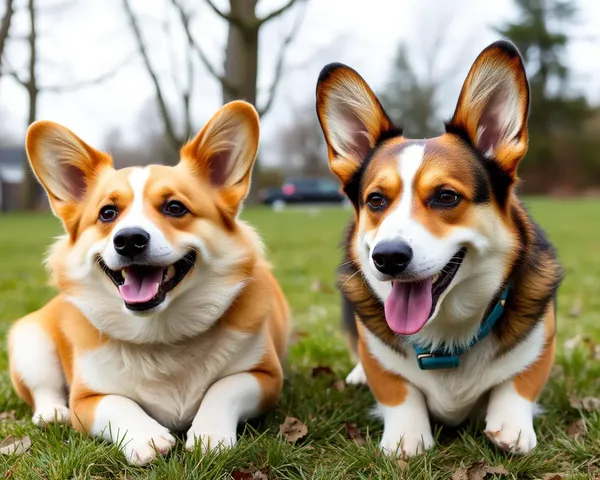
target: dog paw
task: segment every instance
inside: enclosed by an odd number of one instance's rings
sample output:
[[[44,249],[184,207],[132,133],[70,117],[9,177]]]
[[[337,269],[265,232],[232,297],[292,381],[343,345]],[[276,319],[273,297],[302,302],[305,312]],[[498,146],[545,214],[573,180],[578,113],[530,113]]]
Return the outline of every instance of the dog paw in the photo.
[[[69,408],[63,405],[49,405],[36,410],[32,417],[32,420],[35,425],[43,428],[52,423],[59,423],[61,424],[70,422],[70,413]]]
[[[190,429],[187,434],[186,447],[187,451],[192,451],[199,447],[204,453],[211,451],[231,448],[236,444],[236,433],[231,434],[213,433],[202,433],[196,432]]]
[[[175,444],[175,439],[166,428],[162,427],[142,434],[134,435],[128,434],[122,443],[122,450],[129,463],[141,466],[146,465],[154,460],[158,456],[165,456]]]
[[[361,363],[358,363],[355,367],[346,378],[346,384],[351,385],[363,385],[367,383],[366,375],[363,368]]]
[[[536,446],[537,442],[536,435],[532,425],[521,425],[508,422],[500,423],[492,423],[488,422],[485,433],[488,438],[501,449],[508,452],[524,455],[528,453]]]
[[[391,456],[398,456],[403,458],[407,458],[422,454],[434,445],[434,439],[430,433],[427,433],[419,435],[411,434],[406,434],[401,438],[384,435],[380,444],[380,446],[385,453]]]

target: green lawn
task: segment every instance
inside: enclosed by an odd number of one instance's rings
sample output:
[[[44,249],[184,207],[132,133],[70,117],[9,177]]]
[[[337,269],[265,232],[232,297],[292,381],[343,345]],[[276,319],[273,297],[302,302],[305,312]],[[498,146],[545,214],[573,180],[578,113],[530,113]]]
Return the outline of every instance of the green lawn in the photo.
[[[367,389],[344,388],[329,374],[312,377],[315,366],[329,366],[338,378],[343,378],[352,367],[339,328],[340,301],[334,287],[334,270],[340,258],[339,241],[350,211],[331,209],[316,211],[290,210],[277,214],[265,209],[247,210],[243,215],[262,233],[277,275],[291,304],[296,331],[287,364],[287,378],[283,397],[276,410],[240,429],[241,439],[237,447],[222,455],[185,452],[182,441],[166,459],[161,459],[148,468],[129,467],[113,446],[87,438],[66,427],[52,427],[44,433],[31,425],[29,408],[14,395],[9,379],[5,346],[0,349],[0,412],[16,411],[16,419],[0,420],[0,440],[10,435],[31,437],[32,449],[20,456],[0,456],[0,477],[17,479],[148,478],[262,479],[423,478],[449,478],[454,471],[485,459],[488,465],[503,466],[513,478],[543,478],[546,474],[561,472],[575,478],[588,479],[600,474],[600,412],[579,411],[570,406],[569,395],[600,396],[600,360],[591,360],[587,347],[564,349],[564,341],[584,332],[600,344],[600,201],[530,200],[529,208],[557,246],[567,275],[558,297],[559,351],[556,370],[540,401],[547,412],[537,420],[538,446],[526,459],[497,452],[474,423],[455,430],[437,427],[437,446],[424,456],[404,462],[384,457],[377,449],[383,427],[369,412],[374,402]],[[53,295],[53,290],[45,285],[46,277],[41,261],[45,249],[60,229],[58,222],[47,215],[0,217],[0,336],[4,338],[11,321],[39,307]],[[296,417],[308,426],[308,435],[295,444],[287,444],[277,433],[286,415]],[[588,432],[578,441],[568,437],[566,428],[576,419],[584,419]],[[355,424],[367,442],[363,446],[348,438],[346,423]]]

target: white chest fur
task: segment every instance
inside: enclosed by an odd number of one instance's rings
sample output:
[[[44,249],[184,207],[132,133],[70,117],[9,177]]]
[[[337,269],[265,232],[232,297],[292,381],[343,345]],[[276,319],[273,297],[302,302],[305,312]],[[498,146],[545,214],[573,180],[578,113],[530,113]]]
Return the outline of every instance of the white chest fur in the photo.
[[[366,339],[369,350],[385,369],[400,375],[421,390],[425,396],[428,408],[433,417],[449,425],[456,425],[462,422],[473,410],[478,401],[494,386],[510,378],[530,364],[538,357],[542,350],[544,336],[543,327],[540,323],[526,340],[504,355],[495,359],[497,348],[493,337],[489,336],[461,356],[461,364],[457,369],[432,371],[423,371],[418,368],[415,351],[407,347],[407,355],[404,357],[396,353],[371,333],[366,331]]]
[[[264,352],[263,334],[251,334],[230,330],[223,330],[215,334],[207,334],[183,344],[173,345],[136,345],[112,342],[97,349],[76,355],[76,369],[80,378],[90,389],[100,393],[122,395],[135,401],[152,417],[164,426],[173,430],[183,430],[189,427],[206,391],[215,381],[228,375],[248,370],[259,362]]]

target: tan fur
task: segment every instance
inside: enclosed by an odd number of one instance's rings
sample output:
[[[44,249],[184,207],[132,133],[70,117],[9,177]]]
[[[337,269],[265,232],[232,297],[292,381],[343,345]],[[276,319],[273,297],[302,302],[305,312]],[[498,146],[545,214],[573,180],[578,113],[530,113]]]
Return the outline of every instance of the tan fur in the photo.
[[[240,290],[224,312],[207,331],[174,342],[182,349],[195,347],[205,337],[215,344],[235,332],[243,333],[242,338],[254,339],[251,348],[261,348],[258,360],[246,370],[255,377],[261,388],[261,408],[273,407],[279,397],[283,382],[282,362],[286,353],[290,328],[290,313],[287,303],[264,255],[260,238],[251,228],[236,218],[239,207],[249,188],[251,169],[258,143],[258,118],[253,108],[243,102],[234,102],[218,112],[197,137],[182,148],[180,163],[174,167],[155,165],[149,167],[143,192],[134,192],[130,179],[136,169],[113,170],[109,156],[90,147],[65,128],[50,122],[41,122],[33,125],[28,136],[27,147],[33,167],[50,196],[54,211],[63,220],[67,234],[59,239],[51,249],[47,261],[53,283],[61,292],[41,309],[16,322],[12,329],[17,329],[26,322],[37,324],[53,343],[70,393],[69,404],[73,428],[91,433],[98,404],[107,395],[120,395],[118,391],[99,391],[89,385],[90,373],[81,372],[81,365],[94,352],[124,351],[145,353],[161,351],[161,344],[130,343],[101,330],[69,300],[81,297],[85,287],[73,277],[73,258],[83,257],[91,246],[110,236],[118,223],[98,221],[99,210],[107,204],[117,208],[119,218],[125,218],[133,207],[135,195],[143,195],[141,214],[153,224],[171,245],[177,245],[183,235],[200,239],[209,256],[235,255],[235,264],[226,266],[227,281],[232,291]],[[20,346],[10,343],[11,377],[17,394],[33,407],[33,395],[12,362]],[[173,199],[182,202],[191,212],[182,217],[166,216],[162,211],[163,205]],[[107,290],[116,289],[98,265],[93,265]],[[57,162],[68,180],[48,172],[52,162]],[[80,178],[82,189],[69,182],[74,177]],[[230,171],[223,170],[224,157],[228,159]],[[116,293],[108,301],[123,302]],[[233,362],[247,352],[230,357]],[[122,322],[131,322],[124,313]]]
[[[361,362],[364,369],[368,384],[376,400],[381,404],[387,406],[396,406],[402,404],[405,400],[408,393],[405,380],[400,376],[384,369],[378,361],[370,352],[365,342],[364,335],[364,327],[359,323],[358,328],[359,335],[358,340],[358,354]]]

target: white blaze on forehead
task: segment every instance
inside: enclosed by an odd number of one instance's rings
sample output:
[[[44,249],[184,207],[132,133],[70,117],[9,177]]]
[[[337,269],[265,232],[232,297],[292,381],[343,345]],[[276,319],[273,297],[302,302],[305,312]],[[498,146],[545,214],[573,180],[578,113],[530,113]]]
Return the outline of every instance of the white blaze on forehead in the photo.
[[[417,174],[423,163],[425,150],[425,146],[421,144],[410,145],[401,150],[398,160],[398,171],[402,184],[402,192],[397,207],[390,214],[386,216],[379,229],[376,238],[375,243],[384,240],[398,240],[410,233],[412,220],[411,215],[415,187],[414,182]],[[410,238],[402,238],[402,240],[412,243]]]

